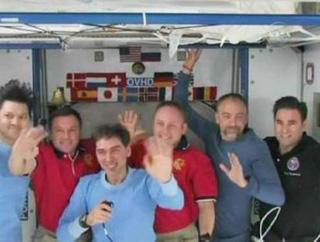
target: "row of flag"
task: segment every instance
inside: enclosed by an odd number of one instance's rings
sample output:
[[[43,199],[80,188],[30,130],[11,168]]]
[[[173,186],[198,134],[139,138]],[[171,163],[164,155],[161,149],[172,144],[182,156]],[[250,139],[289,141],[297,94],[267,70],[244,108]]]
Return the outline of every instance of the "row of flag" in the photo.
[[[161,60],[161,53],[159,52],[141,52],[141,47],[120,47],[119,50],[120,61],[121,63],[126,62],[160,62]]]
[[[68,73],[66,77],[66,88],[88,88],[111,87],[128,87],[128,86],[132,87],[147,86],[162,87],[173,86],[175,75],[171,72],[155,72],[153,77],[127,77],[125,73]]]
[[[157,101],[172,100],[175,80],[175,75],[171,72],[155,72],[153,77],[127,77],[125,73],[68,73],[66,76],[66,86],[70,91],[70,102],[77,102],[138,102]],[[189,95],[188,97],[190,101],[197,100],[210,101],[215,100],[217,90],[215,86],[211,87],[193,87],[193,81],[189,88]]]
[[[83,88],[70,88],[70,97],[72,102],[143,102],[172,100],[173,97],[174,87],[168,86],[170,87],[124,87],[114,87],[109,88],[101,87],[95,89]],[[206,101],[210,101],[215,100],[217,93],[217,87],[189,87],[189,92],[188,99],[191,101],[197,100]]]

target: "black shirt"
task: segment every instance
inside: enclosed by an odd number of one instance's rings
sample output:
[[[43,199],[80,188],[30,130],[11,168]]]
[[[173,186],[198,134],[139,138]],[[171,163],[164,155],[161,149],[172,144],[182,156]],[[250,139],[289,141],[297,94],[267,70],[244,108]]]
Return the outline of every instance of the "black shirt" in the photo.
[[[286,199],[285,203],[282,207],[278,218],[272,228],[273,232],[284,238],[296,238],[317,236],[320,232],[320,147],[319,143],[309,136],[304,134],[301,140],[295,148],[285,154],[279,154],[279,143],[275,137],[267,137],[265,140],[268,146],[272,156],[285,192]],[[260,218],[272,208],[272,206],[264,203],[260,203],[260,211],[259,209]],[[270,216],[269,222],[272,220],[273,216]]]

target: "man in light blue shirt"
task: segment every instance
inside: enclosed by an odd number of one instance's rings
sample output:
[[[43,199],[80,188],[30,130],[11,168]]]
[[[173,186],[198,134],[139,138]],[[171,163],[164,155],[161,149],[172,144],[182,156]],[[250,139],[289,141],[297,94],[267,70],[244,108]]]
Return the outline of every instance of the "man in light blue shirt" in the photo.
[[[181,209],[183,206],[183,195],[175,179],[172,174],[172,158],[173,147],[161,139],[154,137],[150,138],[146,144],[148,152],[144,159],[145,166],[145,170],[128,168],[127,159],[131,153],[129,132],[122,126],[118,124],[112,126],[104,125],[99,127],[94,135],[96,142],[96,153],[98,161],[102,169],[100,173],[87,176],[81,179],[70,201],[61,218],[57,231],[57,238],[59,242],[69,242],[74,241],[84,232],[91,228],[93,233],[93,241],[128,242],[136,241],[143,242],[150,242],[155,241],[155,234],[153,230],[154,216],[156,206],[173,209]]]
[[[21,223],[20,218],[27,193],[29,182],[29,176],[14,176],[9,171],[9,159],[11,152],[11,148],[20,135],[21,131],[30,126],[30,114],[32,102],[32,92],[26,85],[22,85],[17,80],[12,80],[0,89],[0,242],[18,242],[22,241]]]

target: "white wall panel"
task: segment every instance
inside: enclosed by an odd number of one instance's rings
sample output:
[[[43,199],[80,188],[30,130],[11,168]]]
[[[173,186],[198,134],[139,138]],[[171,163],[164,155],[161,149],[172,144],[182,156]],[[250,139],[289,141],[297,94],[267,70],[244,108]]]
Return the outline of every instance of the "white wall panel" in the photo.
[[[304,77],[304,100],[307,104],[308,108],[308,130],[310,134],[320,139],[320,127],[316,124],[320,116],[320,108],[319,110],[320,101],[319,97],[320,89],[320,47],[319,43],[318,44],[312,45],[306,47],[304,55],[304,61],[305,65],[308,63],[314,63],[314,80],[313,84],[306,84]]]
[[[249,53],[249,126],[255,129],[256,133],[262,137],[273,135],[273,118],[272,109],[274,101],[283,96],[292,95],[299,98],[300,92],[300,53],[290,48],[279,48],[271,49],[252,49]]]
[[[23,82],[27,82],[32,83],[32,52],[29,50],[0,50],[0,85],[1,85],[5,84],[8,80],[13,79],[18,79]]]

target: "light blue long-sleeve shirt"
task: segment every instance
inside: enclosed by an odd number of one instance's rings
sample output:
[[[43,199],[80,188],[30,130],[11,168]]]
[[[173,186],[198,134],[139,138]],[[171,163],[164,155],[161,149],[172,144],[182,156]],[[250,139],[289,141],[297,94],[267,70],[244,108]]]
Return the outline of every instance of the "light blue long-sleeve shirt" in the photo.
[[[107,182],[105,178],[105,172],[101,171],[100,173],[86,176],[80,180],[71,199],[60,220],[57,232],[57,238],[58,242],[69,242],[73,241],[85,231],[79,224],[79,217],[84,214],[88,213],[104,200],[112,201],[114,205],[112,209],[111,218],[105,225],[109,235],[114,242],[131,242],[135,241],[144,242],[150,242],[155,241],[155,234],[153,228],[155,209],[157,205],[165,208],[174,209],[181,209],[183,206],[183,194],[173,176],[170,181],[164,184],[159,182],[141,169],[135,169],[129,168],[128,174],[126,178],[121,184],[113,185]],[[103,224],[97,224],[92,227],[94,242],[104,242],[108,241],[104,233]]]
[[[10,156],[11,151],[11,147],[4,143],[0,142],[0,242],[18,242],[22,241],[22,237],[21,224],[20,217],[22,213],[24,202],[26,198],[28,186],[30,182],[29,176],[15,176],[10,173],[8,165],[8,161]]]

